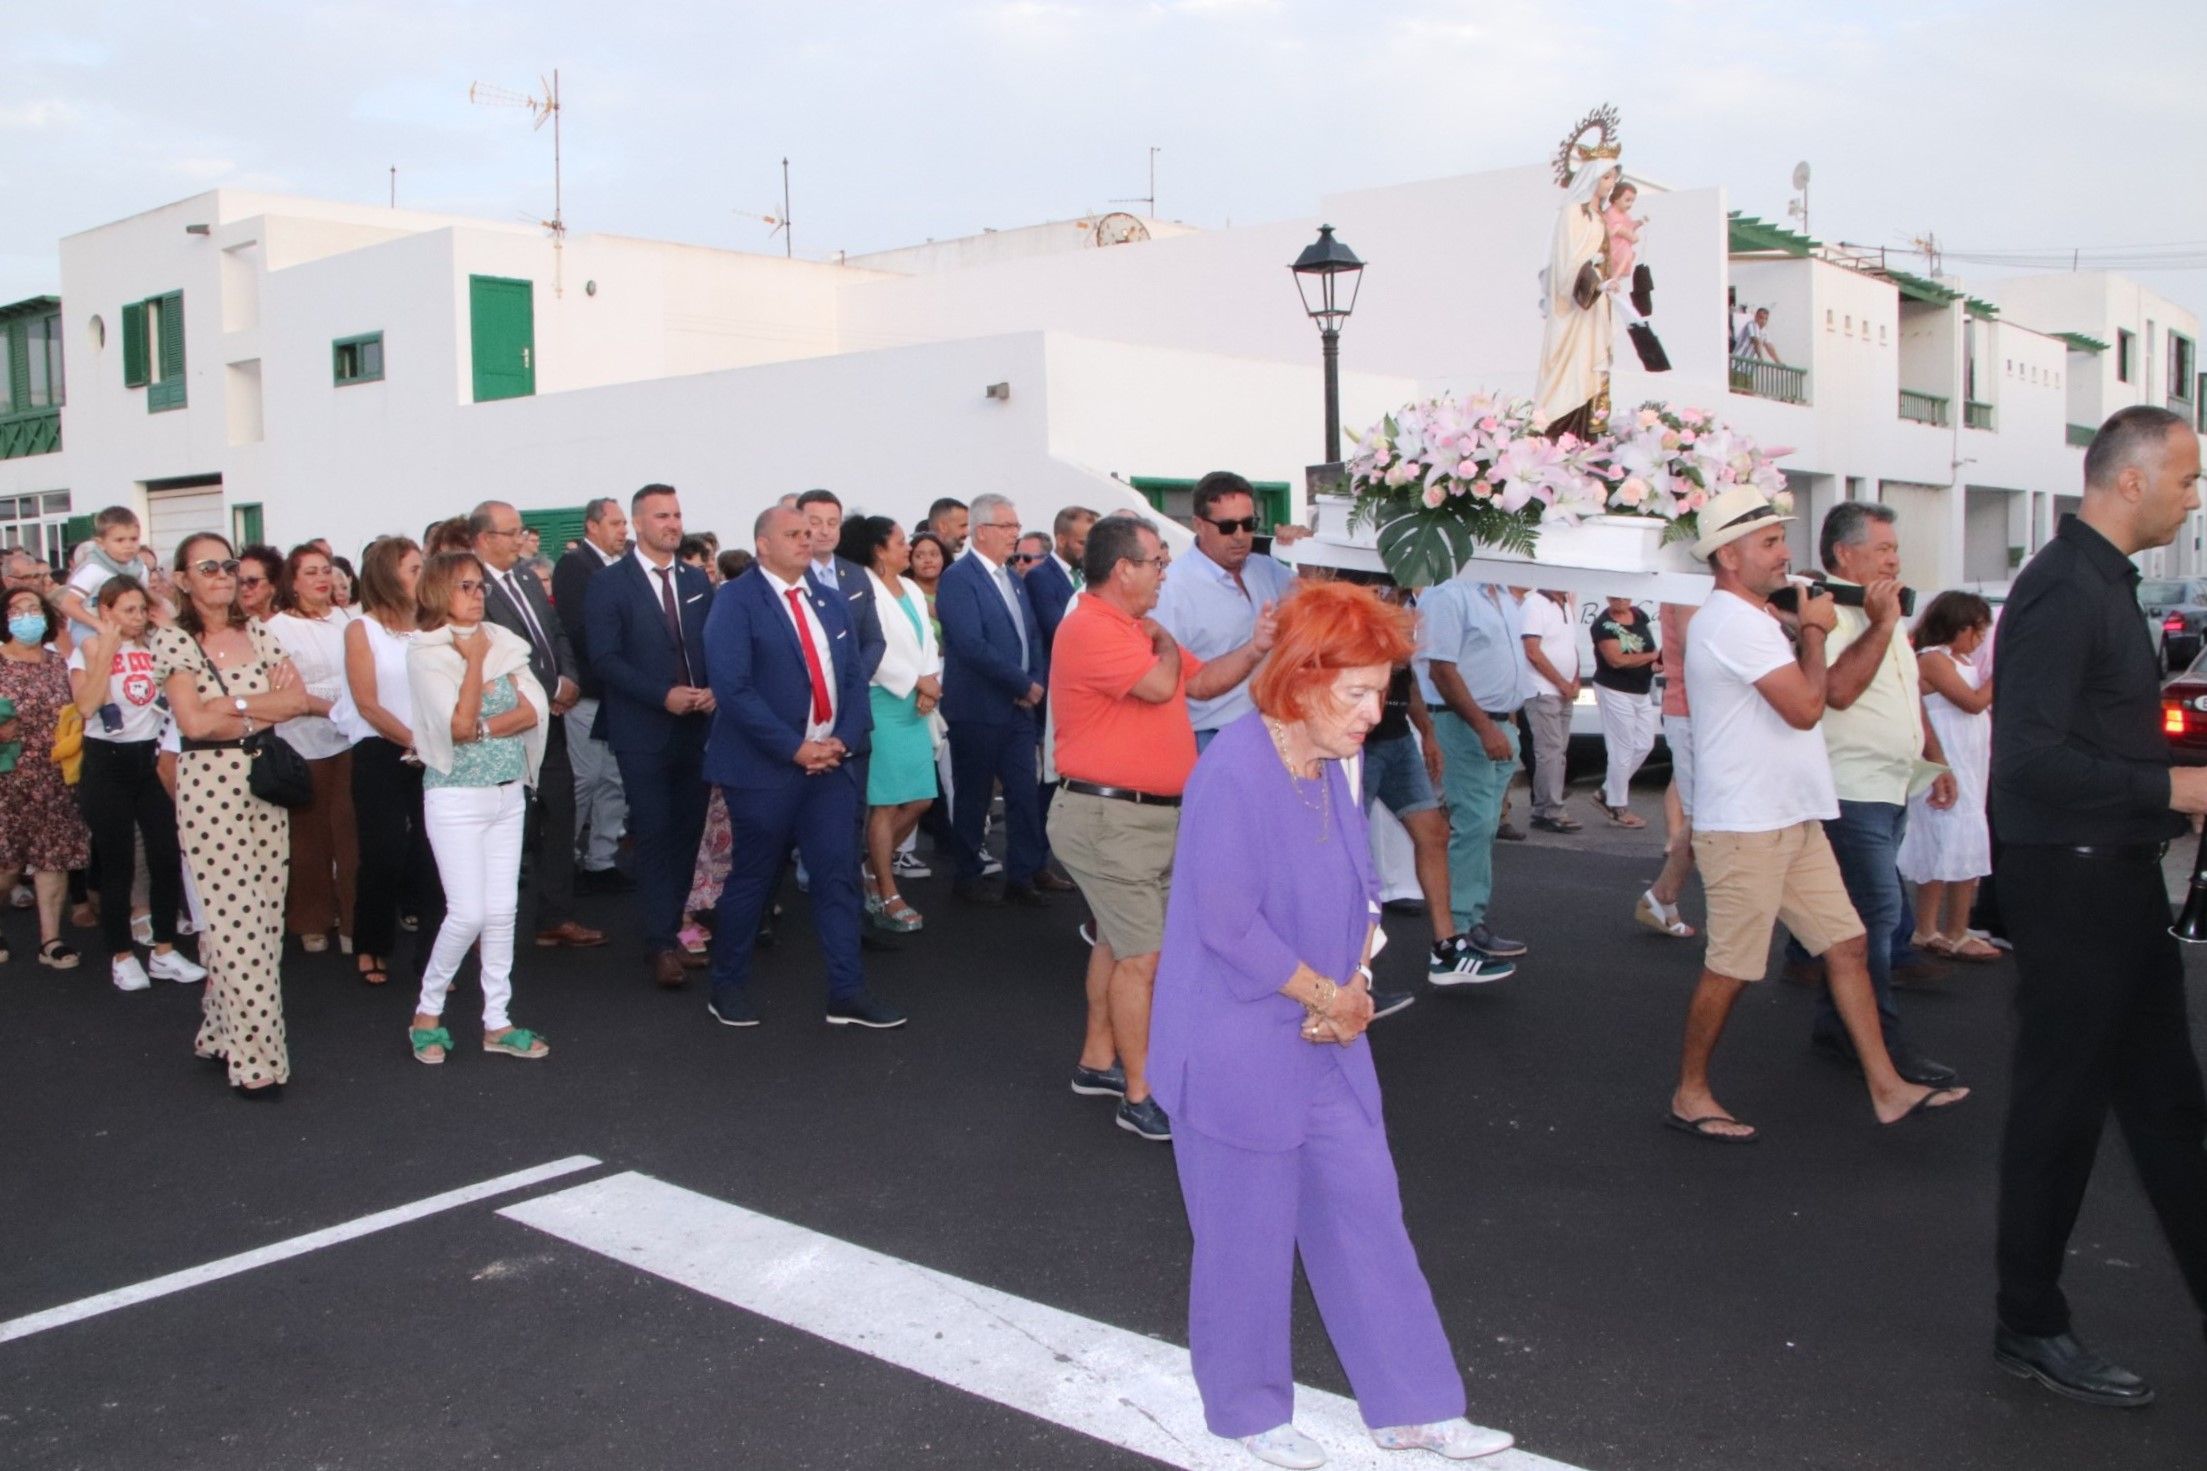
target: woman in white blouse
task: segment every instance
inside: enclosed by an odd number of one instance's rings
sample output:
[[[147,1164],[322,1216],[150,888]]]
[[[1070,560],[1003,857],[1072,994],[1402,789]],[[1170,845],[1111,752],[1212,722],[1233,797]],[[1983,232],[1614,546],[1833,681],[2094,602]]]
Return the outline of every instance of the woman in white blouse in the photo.
[[[436,871],[424,828],[422,766],[415,752],[407,659],[419,629],[416,590],[423,563],[421,548],[407,536],[386,536],[371,543],[362,555],[355,605],[359,613],[344,634],[347,698],[338,714],[352,740],[352,786],[358,853],[353,919],[357,969],[365,984],[381,985],[387,982],[402,910],[416,915],[442,907]]]
[[[337,929],[344,952],[352,952],[357,847],[351,778],[351,737],[329,717],[345,695],[344,631],[355,615],[333,603],[333,571],[329,558],[317,545],[295,546],[284,560],[275,612],[267,626],[297,670],[308,695],[309,713],[280,723],[278,734],[305,759],[315,783],[312,804],[291,810],[291,866],[287,903],[287,927],[311,954],[326,951],[330,929]]]
[[[912,833],[937,794],[932,717],[941,695],[941,656],[923,590],[904,576],[911,560],[906,533],[889,517],[859,516],[845,520],[839,555],[867,569],[886,649],[871,683],[870,696],[874,724],[868,770],[868,818],[866,832],[872,891],[867,895],[869,918],[879,927],[899,934],[920,930],[924,919],[898,892],[892,854]]]

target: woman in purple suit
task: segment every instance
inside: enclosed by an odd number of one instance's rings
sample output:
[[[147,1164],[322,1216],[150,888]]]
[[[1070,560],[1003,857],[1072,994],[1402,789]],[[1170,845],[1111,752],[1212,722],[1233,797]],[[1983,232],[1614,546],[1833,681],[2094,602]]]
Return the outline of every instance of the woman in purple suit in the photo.
[[[1154,1003],[1150,1067],[1155,1092],[1174,1121],[1174,1153],[1194,1240],[1189,1346],[1209,1428],[1272,1466],[1320,1467],[1325,1453],[1292,1424],[1291,1295],[1297,1253],[1376,1444],[1466,1459],[1506,1449],[1513,1437],[1466,1422],[1464,1386],[1405,1228],[1365,1027],[1371,1018],[1369,961],[1378,941],[1378,892],[1356,782],[1342,770],[1379,718],[1391,669],[1413,651],[1412,617],[1353,584],[1307,584],[1282,605],[1275,648],[1251,685],[1257,711],[1222,730],[1199,762],[1187,788]]]

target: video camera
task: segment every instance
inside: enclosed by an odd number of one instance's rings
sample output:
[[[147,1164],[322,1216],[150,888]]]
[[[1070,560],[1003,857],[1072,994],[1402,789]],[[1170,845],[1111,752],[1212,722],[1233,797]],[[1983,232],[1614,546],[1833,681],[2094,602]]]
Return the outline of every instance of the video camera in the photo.
[[[1860,608],[1864,606],[1866,589],[1861,585],[1831,583],[1820,575],[1810,574],[1807,587],[1809,597],[1830,596],[1838,606]],[[1771,594],[1767,601],[1785,613],[1795,614],[1799,612],[1802,583],[1792,583]],[[1916,603],[1916,590],[1903,586],[1898,590],[1902,617],[1914,617]]]

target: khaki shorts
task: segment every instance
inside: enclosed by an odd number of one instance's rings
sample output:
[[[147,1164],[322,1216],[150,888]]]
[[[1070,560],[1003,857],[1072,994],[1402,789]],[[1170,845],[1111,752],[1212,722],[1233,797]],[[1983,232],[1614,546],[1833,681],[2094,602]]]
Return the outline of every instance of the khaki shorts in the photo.
[[[1095,916],[1098,936],[1122,959],[1160,952],[1181,809],[1103,797],[1062,789],[1052,796],[1047,826],[1050,848],[1078,885]]]
[[[1719,975],[1750,982],[1764,979],[1774,924],[1782,920],[1801,945],[1815,956],[1866,932],[1848,896],[1821,822],[1812,820],[1774,831],[1749,833],[1695,831],[1692,846],[1705,891],[1708,941],[1706,967]]]

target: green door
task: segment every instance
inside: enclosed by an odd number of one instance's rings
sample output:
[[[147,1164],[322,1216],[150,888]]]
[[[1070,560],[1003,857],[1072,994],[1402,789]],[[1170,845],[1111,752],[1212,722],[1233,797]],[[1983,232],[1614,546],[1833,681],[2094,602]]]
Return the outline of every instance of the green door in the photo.
[[[474,400],[478,402],[533,395],[535,383],[533,359],[533,284],[527,280],[470,276],[470,304]]]

